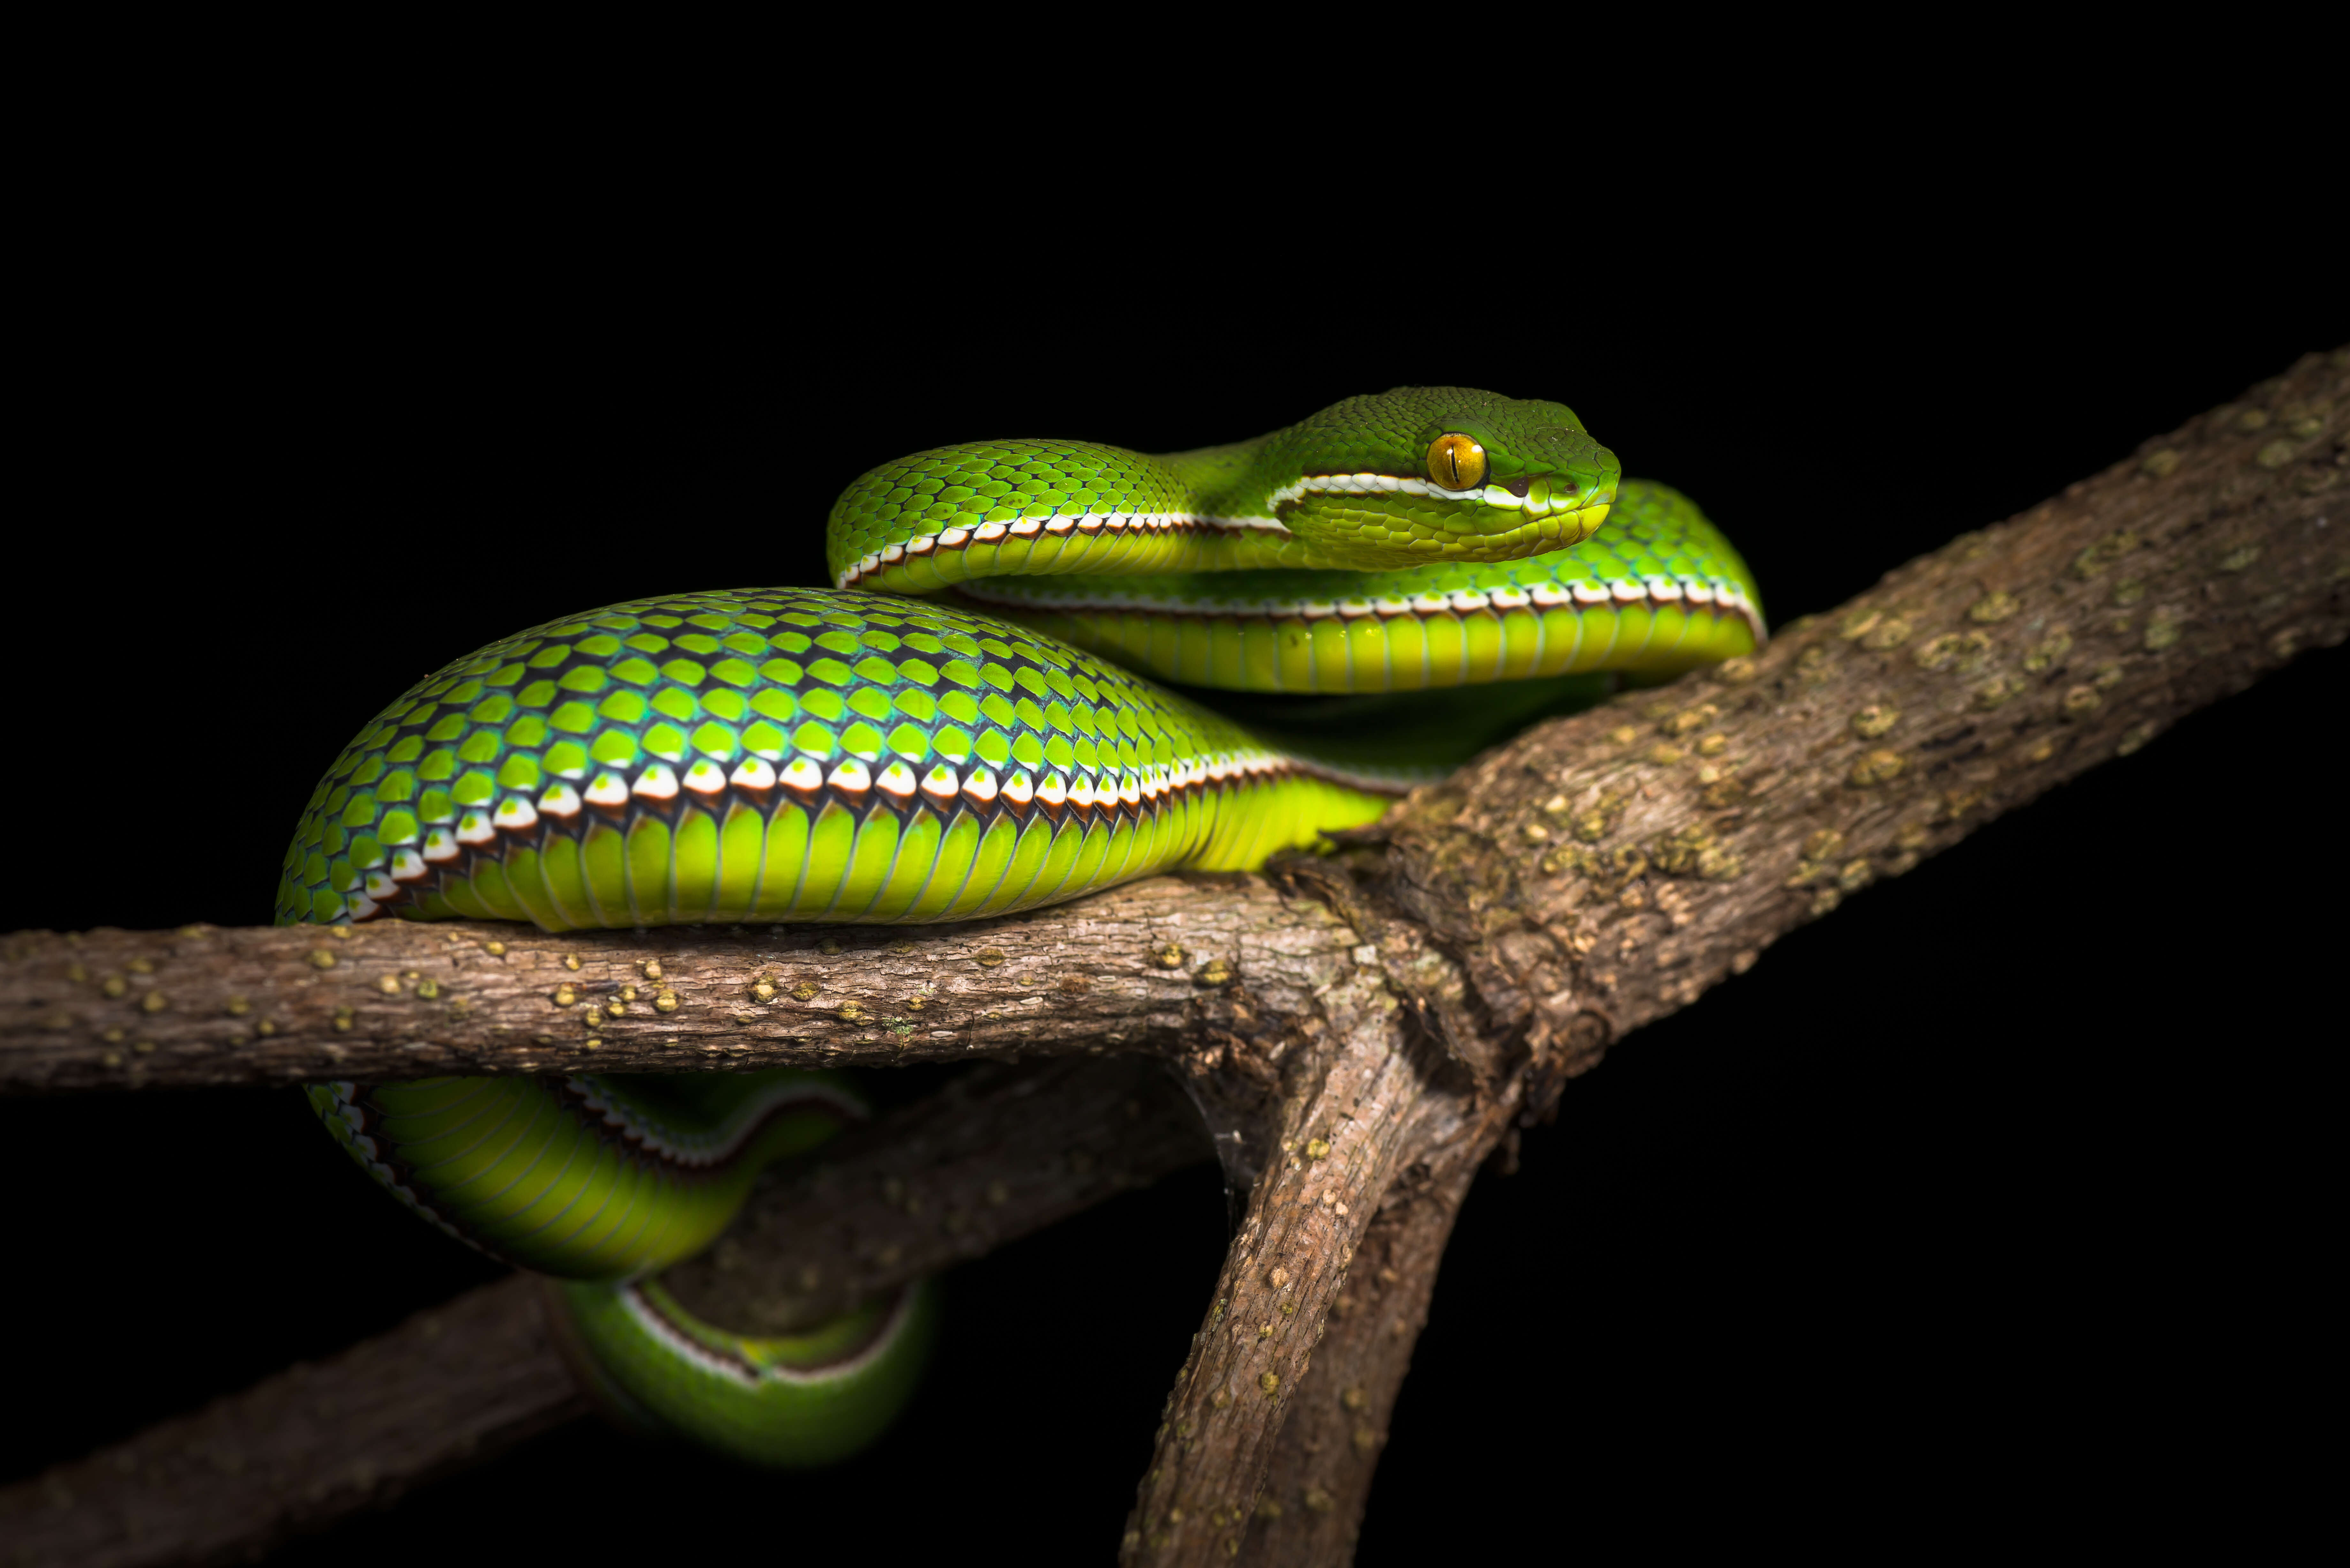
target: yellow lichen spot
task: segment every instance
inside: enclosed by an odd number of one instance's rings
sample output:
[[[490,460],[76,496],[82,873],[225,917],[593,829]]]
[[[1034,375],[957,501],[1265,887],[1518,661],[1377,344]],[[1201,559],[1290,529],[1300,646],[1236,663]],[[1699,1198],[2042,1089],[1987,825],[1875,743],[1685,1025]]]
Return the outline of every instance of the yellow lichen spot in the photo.
[[[663,1014],[673,1013],[679,1009],[680,1000],[673,992],[664,989],[654,997],[653,1005],[657,1012]],[[853,1004],[844,1004],[843,1012],[845,1015],[847,1008]]]
[[[154,971],[154,963],[145,956],[130,959],[126,966],[131,973],[144,975],[152,974]]]
[[[2150,720],[2135,726],[2123,736],[2116,748],[2116,756],[2126,757],[2143,748],[2158,732],[2158,725]]]
[[[2021,608],[2020,602],[2012,595],[2003,590],[1996,590],[1983,596],[1969,607],[1967,614],[1970,619],[1979,623],[1995,623],[2011,618]]]
[[[930,999],[924,995],[917,994],[906,999],[903,1004],[909,1012],[917,1012],[925,1010],[930,1003]]]
[[[2147,593],[2147,585],[2142,579],[2126,578],[2116,584],[2110,595],[2111,602],[2117,607],[2126,607],[2143,600]]]
[[[2173,619],[2158,618],[2150,621],[2143,635],[2142,645],[2148,651],[2161,651],[2178,643],[2182,636],[2179,623]]]
[[[2138,547],[2142,541],[2134,531],[2121,529],[2085,549],[2074,559],[2072,568],[2075,576],[2085,579],[2091,577],[2122,556]]]
[[[502,941],[494,940],[484,944],[484,951],[494,957],[504,957],[508,950],[507,945]]]
[[[2281,469],[2293,460],[2297,451],[2296,442],[2282,438],[2265,443],[2255,454],[2254,461],[2261,467],[2270,470]]]
[[[770,977],[763,974],[755,979],[748,990],[748,994],[754,1001],[763,1004],[772,1002],[779,992]]]
[[[2262,552],[2262,545],[2256,542],[2239,545],[2222,556],[2219,563],[2219,570],[2227,573],[2239,573],[2247,569],[2259,559]]]
[[[1262,1374],[1258,1380],[1258,1385],[1262,1391],[1269,1397],[1278,1392],[1281,1380],[1278,1374],[1269,1371]],[[1309,1492],[1309,1506],[1311,1506],[1311,1496]]]
[[[581,967],[581,961],[577,954],[566,954],[562,961],[564,969],[577,972]]]
[[[1714,670],[1715,677],[1726,684],[1738,685],[1748,683],[1756,678],[1758,670],[1753,659],[1748,656],[1738,656],[1723,661]]]
[[[2022,677],[2011,674],[1995,677],[1974,689],[1971,701],[1978,709],[1986,710],[1996,709],[2028,689],[2028,684]]]
[[[1527,843],[1546,843],[1551,836],[1547,827],[1538,823],[1528,823],[1523,825],[1521,829],[1522,836]]]
[[[1808,836],[1802,850],[1802,858],[1808,860],[1824,861],[1835,855],[1845,845],[1845,836],[1836,829],[1820,829]]]
[[[225,1002],[224,1010],[228,1015],[241,1017],[251,1012],[251,1004],[248,999],[241,995],[233,995]]]
[[[1719,732],[1701,738],[1695,748],[1699,755],[1709,758],[1718,757],[1727,750],[1729,743],[1728,737]]]
[[[311,967],[322,971],[331,969],[337,962],[336,955],[332,951],[323,949],[316,949],[307,955],[307,961]]]
[[[1889,782],[1899,775],[1906,768],[1906,759],[1897,751],[1880,748],[1871,751],[1856,761],[1848,774],[1848,781],[1854,787],[1871,787]]]
[[[2121,682],[2124,677],[2123,669],[2116,663],[2108,663],[2099,668],[2093,683],[2100,691],[2109,690]]]
[[[600,1049],[605,1043],[600,1037],[589,1036],[582,1044],[582,1047],[585,1051],[593,1052]]]
[[[642,962],[639,967],[643,977],[649,981],[658,981],[663,978],[662,967],[658,960],[649,960]]]
[[[1718,706],[1711,703],[1703,703],[1673,713],[1659,724],[1660,732],[1677,738],[1712,722],[1721,714]]]
[[[150,1013],[161,1012],[168,1005],[161,992],[151,991],[141,997],[139,1006],[141,1011]]]
[[[1636,742],[1638,738],[1638,732],[1635,727],[1628,725],[1620,725],[1607,732],[1607,740],[1617,746],[1627,746]]]
[[[862,1020],[866,1015],[864,1008],[857,1002],[852,1000],[841,1002],[837,1009],[837,1016],[846,1022],[855,1022]],[[672,1009],[674,1008],[674,999],[672,998]]]
[[[128,985],[124,977],[118,975],[109,975],[101,982],[100,991],[105,997],[117,1000],[127,994]],[[326,955],[331,960],[332,955]]]
[[[1899,710],[1889,703],[1876,703],[1865,707],[1851,715],[1849,724],[1855,734],[1863,739],[1875,739],[1886,733],[1899,721]]]
[[[376,990],[388,996],[396,996],[401,993],[401,987],[399,980],[395,975],[387,974],[379,978],[376,983]]]
[[[1683,761],[1685,754],[1680,749],[1669,743],[1660,742],[1652,746],[1647,754],[1647,761],[1656,766],[1670,766]]]
[[[1958,660],[1963,639],[1957,634],[1943,634],[1929,640],[1913,654],[1914,662],[1921,669],[1939,671],[1949,669]]]
[[[2233,422],[2234,428],[2241,433],[2252,433],[2265,428],[2270,421],[2270,415],[2266,410],[2259,408],[2248,408],[2236,414]]]
[[[1331,1145],[1326,1139],[1317,1137],[1309,1140],[1305,1147],[1305,1153],[1307,1158],[1316,1160],[1326,1158],[1330,1152]]]
[[[2062,700],[2062,710],[2067,717],[2079,717],[2093,711],[2102,705],[2102,699],[2095,689],[2087,685],[2077,685],[2066,691]]]
[[[1159,967],[1168,970],[1180,969],[1186,964],[1188,956],[1182,947],[1178,943],[1170,940],[1156,950],[1153,956],[1154,961]],[[988,962],[987,955],[983,953],[981,958],[983,964]],[[996,957],[996,962],[1002,962],[1001,954]]]
[[[1225,985],[1233,979],[1234,971],[1230,962],[1222,957],[1211,960],[1198,971],[1195,977],[1200,983],[1212,987]]]
[[[336,1009],[332,1018],[333,1028],[338,1032],[350,1032],[355,1025],[355,1012],[351,1008],[344,1007]]]
[[[813,981],[803,981],[793,987],[791,993],[795,999],[803,1002],[811,1002],[819,994],[820,987]]]
[[[2182,454],[2175,448],[2164,447],[2147,454],[2140,462],[2140,472],[2148,478],[2166,479],[2178,469],[2183,460]]]
[[[329,928],[328,933],[334,940],[346,941],[350,940],[354,933],[351,927],[344,924]]]
[[[2022,662],[2026,671],[2035,674],[2043,672],[2064,659],[2074,646],[2068,629],[2060,627],[2054,629],[2027,653]]]
[[[1862,647],[1877,651],[1887,651],[1906,642],[1913,633],[1913,624],[1904,616],[1897,614],[1888,617],[1861,639]]]
[[[1871,609],[1856,612],[1847,618],[1839,633],[1844,640],[1857,640],[1876,628],[1883,619],[1883,611]]]
[[[1867,886],[1874,878],[1874,871],[1869,861],[1864,857],[1851,860],[1838,873],[1836,884],[1843,891],[1849,893]]]
[[[816,943],[816,951],[826,955],[836,955],[842,950],[840,944],[837,939],[827,935]]]

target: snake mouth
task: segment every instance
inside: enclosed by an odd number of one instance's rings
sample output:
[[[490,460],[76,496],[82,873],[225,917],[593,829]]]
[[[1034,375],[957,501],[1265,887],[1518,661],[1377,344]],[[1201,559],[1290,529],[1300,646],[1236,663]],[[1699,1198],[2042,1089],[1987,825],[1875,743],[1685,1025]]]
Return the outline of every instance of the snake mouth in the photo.
[[[1275,516],[1282,517],[1310,497],[1409,496],[1517,513],[1524,519],[1572,516],[1598,510],[1600,518],[1615,497],[1616,485],[1580,483],[1566,474],[1521,474],[1461,490],[1448,489],[1422,477],[1364,471],[1307,474],[1274,491],[1268,499]]]

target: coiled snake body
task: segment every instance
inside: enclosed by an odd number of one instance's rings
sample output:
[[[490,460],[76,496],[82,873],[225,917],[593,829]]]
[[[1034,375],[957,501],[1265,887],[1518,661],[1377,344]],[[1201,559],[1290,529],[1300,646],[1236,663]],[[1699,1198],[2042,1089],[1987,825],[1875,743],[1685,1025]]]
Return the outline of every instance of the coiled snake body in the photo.
[[[865,474],[834,505],[827,540],[835,589],[753,588],[630,601],[523,631],[427,677],[348,745],[313,794],[282,868],[279,923],[457,918],[527,920],[552,930],[703,922],[956,920],[1047,904],[1168,868],[1237,870],[1378,817],[1395,796],[1543,709],[1591,694],[1591,671],[1664,674],[1752,650],[1762,628],[1754,585],[1732,548],[1683,496],[1629,481],[1566,407],[1455,389],[1409,389],[1344,401],[1260,440],[1166,457],[1074,441],[993,441],[922,452]],[[650,1276],[711,1242],[765,1162],[811,1148],[859,1107],[833,1075],[771,1072],[664,1077],[462,1078],[312,1087],[313,1105],[354,1158],[430,1220],[500,1258],[565,1279],[566,1333],[588,1377],[624,1417],[760,1462],[820,1463],[869,1441],[914,1386],[933,1315],[923,1286],[794,1336],[746,1337],[695,1321]],[[1259,721],[1255,729],[1144,678],[1229,692],[1289,695],[1216,700]]]

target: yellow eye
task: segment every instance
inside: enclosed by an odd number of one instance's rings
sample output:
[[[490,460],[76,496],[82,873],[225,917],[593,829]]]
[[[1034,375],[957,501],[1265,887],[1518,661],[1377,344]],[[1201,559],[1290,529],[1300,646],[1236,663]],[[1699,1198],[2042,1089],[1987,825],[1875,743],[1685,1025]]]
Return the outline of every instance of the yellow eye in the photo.
[[[1457,432],[1440,435],[1427,450],[1426,470],[1432,483],[1450,491],[1468,490],[1482,484],[1489,468],[1485,451],[1473,438]]]

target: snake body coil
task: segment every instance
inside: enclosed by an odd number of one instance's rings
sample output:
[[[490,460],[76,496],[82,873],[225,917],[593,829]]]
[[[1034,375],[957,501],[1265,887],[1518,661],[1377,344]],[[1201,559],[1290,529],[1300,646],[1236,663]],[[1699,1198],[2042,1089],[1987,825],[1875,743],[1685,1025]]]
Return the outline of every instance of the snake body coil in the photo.
[[[1329,830],[1371,822],[1411,783],[1439,775],[1492,722],[1515,722],[1595,670],[1666,673],[1752,649],[1762,628],[1754,586],[1734,552],[1684,497],[1620,475],[1567,409],[1451,388],[1350,400],[1260,441],[1161,458],[1080,442],[988,442],[919,453],[863,476],[836,504],[827,541],[837,587],[743,589],[631,601],[530,629],[436,672],[384,711],[343,752],[312,797],[281,870],[279,923],[458,918],[527,920],[551,931],[692,922],[942,922],[1039,906],[1166,869],[1250,869]],[[925,1286],[795,1336],[740,1336],[692,1320],[650,1276],[712,1241],[764,1162],[810,1148],[858,1106],[830,1075],[768,1073],[621,1078],[466,1078],[313,1086],[313,1105],[356,1159],[428,1219],[495,1256],[566,1279],[567,1333],[588,1378],[629,1418],[766,1463],[820,1463],[869,1440],[911,1390],[932,1322]],[[1491,685],[1491,695],[1447,698],[1440,736],[1404,718],[1273,740],[1139,675],[1223,691],[1331,695]]]

